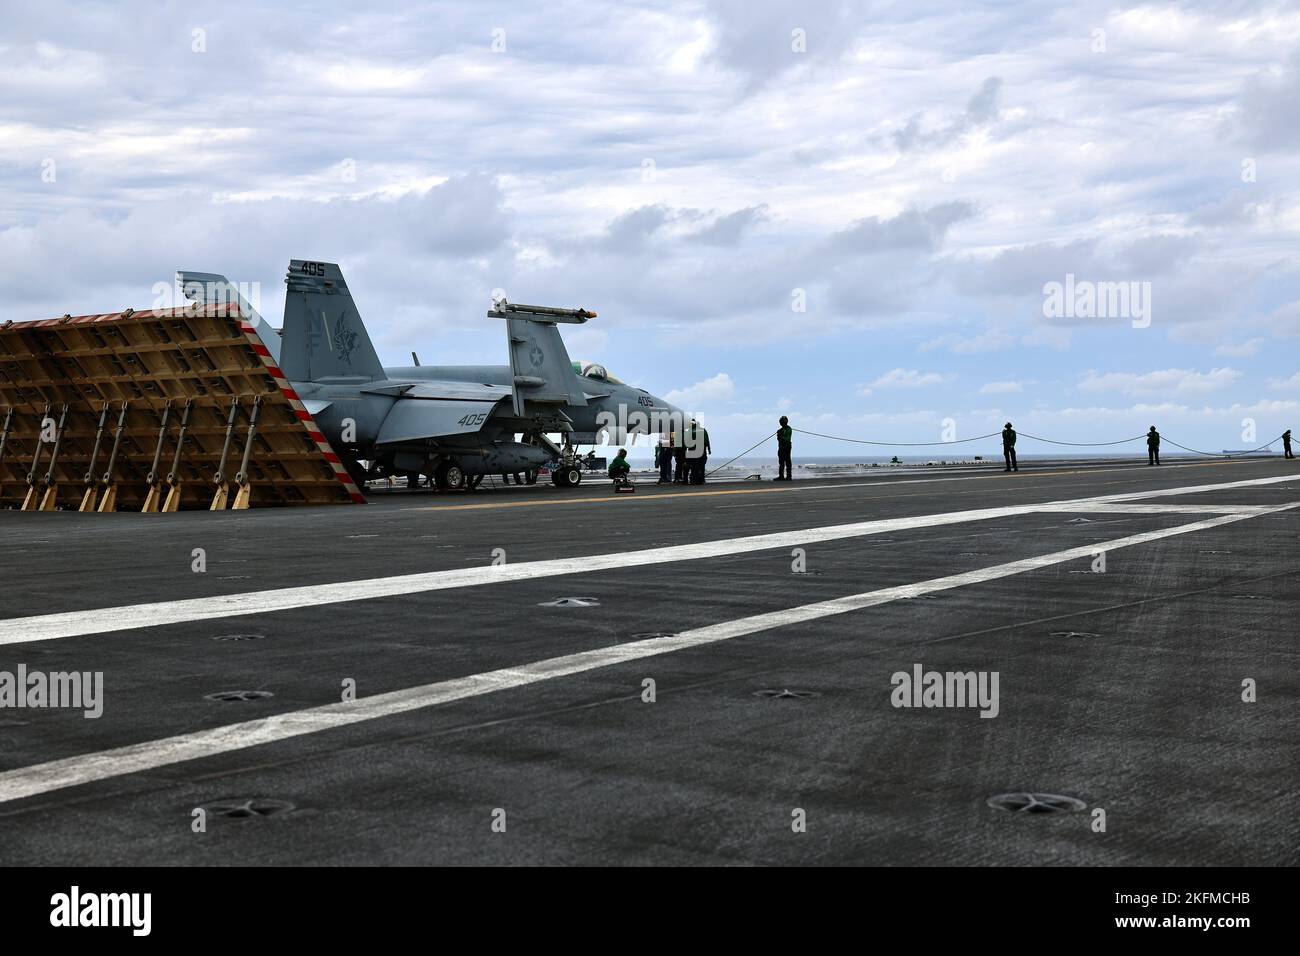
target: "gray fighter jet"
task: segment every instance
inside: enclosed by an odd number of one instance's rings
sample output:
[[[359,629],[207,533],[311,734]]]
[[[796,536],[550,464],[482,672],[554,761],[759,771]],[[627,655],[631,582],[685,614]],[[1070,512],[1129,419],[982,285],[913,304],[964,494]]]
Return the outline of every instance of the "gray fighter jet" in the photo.
[[[551,466],[554,484],[574,487],[583,479],[577,448],[604,440],[620,445],[634,435],[682,433],[683,411],[664,400],[621,381],[599,364],[571,361],[557,325],[585,323],[595,312],[494,302],[487,316],[505,320],[509,365],[383,367],[337,264],[292,259],[288,270],[283,329],[272,330],[223,275],[178,272],[183,294],[195,302],[238,301],[275,360],[357,482],[400,474],[415,483],[425,475],[444,491],[474,488],[486,474],[523,474],[531,484],[542,466]]]

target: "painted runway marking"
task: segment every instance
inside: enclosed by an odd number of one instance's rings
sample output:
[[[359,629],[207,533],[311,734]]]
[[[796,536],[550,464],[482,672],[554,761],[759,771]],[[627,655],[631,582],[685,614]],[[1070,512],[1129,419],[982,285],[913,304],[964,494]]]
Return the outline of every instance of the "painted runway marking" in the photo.
[[[1132,503],[1105,501],[1092,501],[1076,503],[1053,503],[1040,505],[1035,510],[1045,513],[1070,513],[1085,511],[1090,513],[1151,515],[1166,514],[1226,514],[1231,513],[1247,515],[1267,512],[1270,506],[1256,505],[1224,505],[1168,503]],[[1089,519],[1077,519],[1084,522]]]
[[[1254,517],[1256,513],[1226,515],[901,586],[892,587],[715,624],[675,634],[600,648],[381,694],[346,703],[335,703],[0,772],[0,804],[49,792],[342,727],[673,652],[713,644],[762,631],[799,624],[900,600],[999,579],[1093,556],[1099,550],[1113,551],[1217,527]],[[1265,512],[1300,508],[1300,502],[1270,507]]]
[[[1168,497],[1217,491],[1238,489],[1297,481],[1300,476],[1294,475],[1282,475],[1268,478],[1254,479],[1170,489],[1153,489],[1100,496],[1086,500],[1100,502],[1120,502],[1151,498]]]
[[[0,620],[0,646],[280,611],[450,589],[692,560],[715,558],[893,532],[978,521],[1099,504],[1268,484],[1295,479],[1284,476],[1220,484],[1157,490],[1093,498],[1009,506],[868,521],[636,551],[460,569],[238,593],[219,596],[56,613]]]

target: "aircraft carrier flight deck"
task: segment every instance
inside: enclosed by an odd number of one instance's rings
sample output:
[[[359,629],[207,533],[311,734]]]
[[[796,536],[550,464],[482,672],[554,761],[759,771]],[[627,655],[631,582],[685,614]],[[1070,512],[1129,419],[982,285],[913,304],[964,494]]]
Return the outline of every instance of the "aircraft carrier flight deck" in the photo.
[[[449,864],[1294,864],[1300,581],[1300,469],[1274,458],[1214,461],[1042,463],[1021,470],[935,469],[830,479],[659,487],[643,479],[633,495],[614,495],[607,480],[562,490],[547,483],[455,493],[375,489],[368,505],[163,514],[2,513],[0,672],[102,674],[98,717],[68,708],[8,706],[0,712],[0,856],[6,864]],[[928,673],[973,675],[963,701],[948,681],[929,696]]]

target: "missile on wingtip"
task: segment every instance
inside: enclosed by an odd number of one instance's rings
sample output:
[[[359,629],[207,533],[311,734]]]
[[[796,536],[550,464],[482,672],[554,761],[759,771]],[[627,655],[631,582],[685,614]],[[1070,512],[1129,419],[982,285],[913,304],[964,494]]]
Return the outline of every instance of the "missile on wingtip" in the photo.
[[[580,308],[576,309],[567,309],[512,303],[503,299],[494,303],[488,314],[493,317],[530,316],[539,316],[551,321],[581,323],[597,316],[597,313]]]

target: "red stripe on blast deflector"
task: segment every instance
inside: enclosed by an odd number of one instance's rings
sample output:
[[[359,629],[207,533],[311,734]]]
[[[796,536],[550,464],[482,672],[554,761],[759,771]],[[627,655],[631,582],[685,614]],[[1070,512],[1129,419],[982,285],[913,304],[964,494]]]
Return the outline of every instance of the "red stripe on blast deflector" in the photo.
[[[364,505],[367,500],[344,467],[339,457],[330,450],[328,442],[324,434],[316,430],[312,415],[303,408],[294,408],[297,418],[307,426],[308,435],[318,446],[323,456],[333,467],[336,477],[349,495],[351,502]],[[256,331],[250,326],[240,323],[240,330],[253,340],[250,344],[263,361],[263,365],[276,381],[276,384],[286,399],[293,403],[301,404],[301,400],[291,386],[283,372],[276,366],[271,363],[269,350],[256,341]]]

